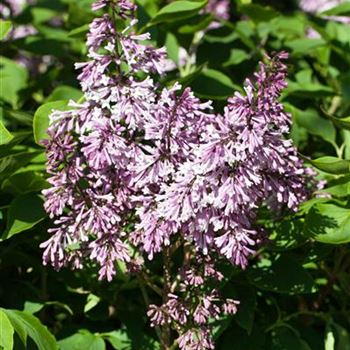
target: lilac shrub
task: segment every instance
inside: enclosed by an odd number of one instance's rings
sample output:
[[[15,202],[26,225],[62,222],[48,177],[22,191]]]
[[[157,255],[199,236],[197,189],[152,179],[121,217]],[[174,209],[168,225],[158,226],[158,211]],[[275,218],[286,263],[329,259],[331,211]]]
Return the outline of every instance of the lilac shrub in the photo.
[[[308,174],[289,138],[290,117],[278,101],[281,92],[286,86],[287,67],[283,62],[288,56],[283,52],[267,58],[251,81],[247,79],[244,86],[245,94],[237,93],[229,99],[222,115],[215,113],[211,102],[199,100],[189,88],[182,89],[179,83],[163,88],[156,80],[166,71],[167,61],[165,48],[158,49],[149,44],[150,34],[135,34],[135,5],[126,0],[117,1],[99,0],[93,4],[93,9],[106,12],[92,21],[87,38],[88,61],[76,64],[84,97],[82,103],[72,103],[69,111],[55,111],[50,115],[49,138],[44,141],[47,150],[49,181],[51,187],[43,191],[45,198],[45,208],[56,225],[49,230],[51,237],[42,244],[44,264],[50,264],[58,269],[70,264],[73,268],[82,268],[89,259],[99,264],[99,278],[111,281],[116,273],[115,262],[124,262],[131,274],[139,274],[144,279],[148,272],[142,258],[152,259],[161,254],[163,261],[163,285],[154,287],[162,301],[158,305],[150,304],[147,314],[151,323],[158,331],[163,348],[171,347],[174,330],[178,335],[176,340],[181,350],[214,349],[211,329],[213,322],[224,314],[235,314],[240,301],[221,297],[219,287],[224,278],[216,263],[226,261],[242,268],[247,267],[249,259],[264,239],[264,230],[256,222],[259,208],[263,206],[273,211],[288,208],[294,212],[307,196],[306,183]],[[182,265],[176,266],[172,258],[175,253],[182,255]],[[126,23],[124,29],[120,29],[120,18]]]

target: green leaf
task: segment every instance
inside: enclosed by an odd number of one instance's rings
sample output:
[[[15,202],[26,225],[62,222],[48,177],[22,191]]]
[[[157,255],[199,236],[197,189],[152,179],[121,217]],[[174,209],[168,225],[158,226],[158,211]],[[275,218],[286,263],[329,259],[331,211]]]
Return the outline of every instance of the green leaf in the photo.
[[[56,56],[61,58],[66,56],[67,54],[68,45],[67,38],[63,40],[58,38],[47,38],[36,35],[34,36],[28,36],[13,43],[17,45],[18,49],[22,49],[36,55],[51,55]]]
[[[336,179],[332,180],[327,183],[327,187],[323,189],[318,191],[318,192],[331,194],[332,196],[339,197],[344,197],[349,195],[350,193],[350,176],[346,175]]]
[[[62,85],[54,89],[54,91],[50,94],[46,100],[46,102],[58,101],[67,100],[67,101],[71,100],[78,101],[83,95],[81,91],[80,90],[70,86],[68,86]]]
[[[34,302],[26,301],[24,305],[24,307],[23,311],[28,312],[26,313],[34,314],[38,312],[43,309],[44,305],[45,304],[39,303]]]
[[[294,94],[303,97],[303,98],[308,97],[316,98],[316,97],[332,95],[334,91],[331,87],[320,84],[313,76],[313,73],[311,69],[305,69],[298,72],[295,76],[297,82],[290,81],[287,88],[285,89],[284,94]]]
[[[15,110],[5,109],[5,115],[9,120],[12,119],[23,125],[27,126],[31,126],[33,121],[33,115],[29,113],[23,111]]]
[[[24,345],[26,345],[27,335],[31,338],[37,346],[39,350],[57,350],[58,348],[54,337],[48,330],[46,326],[42,325],[38,319],[32,315],[23,311],[2,309],[2,311],[6,314],[12,325],[14,329],[19,336]]]
[[[350,209],[340,207],[337,205],[329,203],[319,203],[314,205],[308,213],[305,219],[305,233],[317,241],[330,244],[341,244],[350,242]]]
[[[113,348],[113,349],[120,350],[128,350],[132,349],[132,343],[130,338],[125,330],[117,330],[119,331],[114,331],[106,333],[101,334],[101,336],[109,342]]]
[[[176,63],[178,64],[179,54],[179,45],[176,36],[169,32],[166,36],[165,43],[166,48],[168,56],[171,59]]]
[[[331,319],[327,322],[326,328],[325,339],[325,350],[350,350],[350,335],[347,329],[346,329],[342,326],[336,323]]]
[[[348,330],[338,324],[333,322],[332,327],[334,329],[335,339],[335,346],[334,350],[350,350],[350,335]]]
[[[230,78],[223,73],[219,71],[212,69],[206,69],[191,83],[192,87],[195,92],[200,96],[204,98],[221,99],[225,99],[233,94],[237,86],[232,82]]]
[[[198,78],[207,65],[203,64],[199,66],[197,66],[195,70],[189,74],[179,78],[179,79],[175,80],[178,81],[183,87],[188,86],[197,78]]]
[[[74,315],[73,311],[67,304],[57,301],[49,301],[45,302],[44,306],[54,306],[58,308],[63,309],[69,314],[72,316]]]
[[[160,9],[152,19],[150,23],[155,24],[163,22],[172,22],[188,18],[198,14],[201,9],[207,4],[207,0],[203,1],[185,1],[179,0],[181,1],[174,1]]]
[[[275,329],[272,333],[272,345],[271,350],[311,350],[310,346],[302,339],[301,339],[298,331],[290,326],[287,327],[283,326]]]
[[[349,2],[345,2],[341,4],[328,10],[321,13],[322,15],[333,16],[350,16],[350,4]]]
[[[38,24],[46,22],[53,18],[53,17],[58,15],[57,11],[52,10],[52,9],[41,7],[37,7],[35,6],[28,8],[31,14],[33,23]]]
[[[271,20],[274,18],[279,16],[278,12],[272,8],[268,6],[264,6],[257,4],[246,4],[248,5],[244,5],[240,6],[240,8],[241,12],[251,18],[254,22],[258,23],[259,22],[266,22]]]
[[[36,151],[34,152],[23,151],[18,150],[18,151],[11,149],[12,150],[7,149],[3,149],[3,154],[5,155],[0,155],[0,179],[3,180],[9,176],[22,167],[27,165],[30,161],[41,153]]]
[[[325,343],[325,350],[334,350],[335,348],[335,339],[332,331],[330,330],[328,330],[326,334]]]
[[[1,120],[0,123],[0,145],[3,145],[8,143],[13,139],[13,135],[8,131],[2,122]]]
[[[258,324],[255,324],[252,332],[249,336],[246,331],[239,327],[234,327],[227,329],[227,330],[220,339],[220,347],[217,349],[224,350],[271,350],[266,346],[265,341],[266,334],[262,328],[258,328]]]
[[[240,302],[237,313],[234,316],[234,318],[241,327],[246,330],[248,334],[251,334],[254,322],[256,306],[257,305],[256,298],[256,293],[255,289],[251,286],[247,285],[235,285],[235,289],[237,292],[237,298]]]
[[[10,30],[12,25],[11,21],[7,20],[0,19],[0,40],[3,40],[6,36]]]
[[[43,200],[36,194],[27,194],[16,197],[11,203],[8,213],[7,227],[2,239],[7,239],[15,235],[31,228],[41,221],[46,217],[46,214],[43,207]]]
[[[266,247],[273,251],[283,251],[293,249],[305,243],[306,238],[303,234],[303,222],[298,217],[292,218],[288,218],[278,223],[277,223],[271,237],[269,237],[271,243]]]
[[[305,22],[302,16],[296,17],[298,16],[284,16],[280,15],[272,20],[269,24],[268,22],[269,31],[274,35],[284,40],[288,38],[294,39],[296,37],[300,37],[304,36],[305,30]]]
[[[39,145],[41,145],[40,141],[47,138],[47,134],[46,131],[49,125],[49,116],[53,110],[68,110],[72,108],[68,106],[68,102],[65,100],[59,100],[61,101],[48,102],[38,108],[34,115],[33,126],[33,130],[35,142]]]
[[[11,104],[14,109],[18,107],[19,98],[18,94],[21,89],[25,88],[27,84],[28,74],[26,69],[22,66],[18,64],[7,58],[0,56],[0,83],[2,87],[7,87],[0,89],[0,99]]]
[[[87,301],[84,307],[84,313],[86,313],[90,311],[92,309],[99,303],[101,299],[97,296],[91,293],[90,293],[87,298]]]
[[[193,24],[187,24],[183,26],[178,29],[178,32],[182,34],[189,34],[197,32],[205,29],[211,24],[213,20],[213,16],[211,15],[208,15],[204,16],[200,16],[200,20]]]
[[[78,27],[70,31],[68,34],[69,37],[85,37],[86,34],[89,30],[89,24],[85,24],[83,25]]]
[[[304,111],[294,108],[292,110],[294,119],[298,125],[306,129],[309,133],[314,135],[319,136],[325,140],[333,144],[335,143],[336,135],[336,131],[333,125],[330,121],[319,116],[316,110],[310,108]],[[288,110],[288,105],[286,109]]]
[[[271,266],[252,267],[248,273],[249,280],[256,286],[261,289],[280,293],[291,294],[297,294],[312,293],[315,291],[312,277],[310,275],[292,255],[288,254],[284,254],[275,261],[271,263]]]
[[[228,60],[224,62],[223,66],[224,64],[225,68],[226,66],[237,65],[248,59],[249,57],[248,53],[246,53],[246,51],[239,49],[232,49],[230,53],[230,56]]]
[[[325,156],[313,160],[309,160],[311,164],[320,170],[331,174],[345,174],[349,173],[350,160],[345,160],[338,158],[330,156]]]
[[[73,315],[73,312],[71,308],[67,305],[58,301],[46,301],[45,303],[41,303],[26,301],[24,305],[24,310],[22,311],[25,311],[31,314],[34,314],[40,311],[45,307],[50,306],[54,306],[61,309],[64,309],[68,314]]]
[[[10,321],[5,312],[1,309],[0,310],[0,349],[7,350],[12,350],[13,348],[13,341],[14,329]]]
[[[344,129],[349,130],[350,130],[350,116],[342,118],[340,118],[333,116],[326,112],[327,111],[322,110],[323,114],[328,118],[337,126]]]
[[[10,193],[16,195],[20,194],[24,194],[32,192],[38,192],[47,187],[48,184],[42,175],[33,171],[22,171],[14,174],[4,179],[1,185],[1,189],[5,192]]]
[[[290,48],[296,56],[300,54],[303,55],[311,54],[309,53],[316,49],[324,46],[328,43],[323,39],[315,39],[299,38],[301,39],[296,39],[286,42],[286,46]]]
[[[79,330],[80,332],[73,335],[58,342],[60,350],[83,350],[81,349],[88,350],[105,350],[106,348],[105,342],[101,336],[93,334],[86,330]]]

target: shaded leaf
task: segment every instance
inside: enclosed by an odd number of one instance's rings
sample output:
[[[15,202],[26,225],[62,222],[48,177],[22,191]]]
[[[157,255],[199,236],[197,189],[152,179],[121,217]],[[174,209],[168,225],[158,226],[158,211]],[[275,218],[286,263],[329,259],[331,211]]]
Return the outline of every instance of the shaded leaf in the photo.
[[[101,299],[97,296],[91,293],[87,296],[87,301],[84,307],[84,312],[86,313],[92,309],[99,303]]]
[[[85,24],[81,26],[70,31],[68,34],[69,37],[85,37],[85,36],[89,29],[89,24]]]
[[[12,350],[13,348],[13,341],[14,329],[10,321],[5,312],[1,309],[0,310],[0,348],[4,350]]]
[[[124,330],[117,330],[119,331],[114,331],[106,333],[101,334],[101,336],[109,342],[113,348],[113,349],[120,350],[127,350],[132,349],[132,345],[131,341],[128,336],[127,332]]]
[[[48,102],[38,108],[34,115],[33,124],[33,130],[35,142],[39,145],[41,145],[40,141],[47,138],[47,134],[46,132],[49,125],[49,116],[53,110],[69,110],[68,103],[66,100],[59,100],[61,101]]]
[[[15,194],[24,194],[32,192],[37,192],[47,187],[48,184],[42,175],[33,171],[22,171],[24,172],[19,172],[8,177],[2,182],[1,189],[5,192]]]
[[[292,49],[293,53],[297,55],[300,54],[305,55],[320,47],[322,47],[326,45],[326,41],[323,39],[299,38],[301,39],[296,39],[286,42],[286,46]]]
[[[31,228],[41,221],[46,217],[46,214],[43,207],[43,200],[36,194],[27,194],[16,197],[11,203],[8,213],[7,227],[2,239],[7,239],[15,235]]]
[[[247,5],[240,6],[240,8],[241,12],[249,17],[255,22],[262,22],[269,21],[274,18],[280,15],[279,14],[278,12],[272,8],[268,6],[264,6],[257,4],[245,4]]]
[[[316,135],[321,137],[332,144],[334,144],[336,137],[336,132],[334,127],[330,121],[319,116],[316,110],[310,108],[304,111],[294,108],[292,109],[294,119],[299,126],[303,127],[311,134]],[[287,105],[287,110],[289,109]]]
[[[26,313],[34,314],[40,311],[44,306],[44,304],[35,302],[26,301],[24,305],[24,307],[23,311],[28,312]]]
[[[4,149],[3,155],[0,155],[0,179],[4,179],[8,177],[8,176],[12,174],[20,168],[26,165],[34,158],[42,152],[37,152],[19,151]]]
[[[284,327],[279,327],[272,331],[272,345],[271,350],[311,350],[310,346],[301,338],[299,332],[291,327],[286,327],[282,326]]]
[[[80,90],[70,86],[69,86],[62,85],[58,87],[47,97],[46,102],[59,101],[65,100],[67,101],[71,100],[78,101],[83,95],[81,91]]]
[[[8,143],[13,139],[13,135],[9,132],[2,122],[0,120],[0,145],[3,145]]]
[[[350,242],[350,209],[340,207],[334,204],[328,203],[320,203],[314,205],[305,218],[305,232],[317,241],[330,244],[341,244]]]
[[[240,302],[237,313],[234,316],[234,318],[238,324],[250,334],[252,330],[254,322],[256,306],[257,305],[255,288],[251,286],[247,285],[235,285],[235,289],[237,292],[237,298]]]
[[[163,22],[171,22],[184,19],[191,17],[195,15],[207,4],[207,0],[195,2],[196,1],[184,1],[180,0],[178,1],[172,2],[159,10],[156,15],[152,18],[151,23],[155,24]]]
[[[339,118],[331,115],[325,111],[323,110],[324,115],[328,117],[335,125],[341,128],[343,128],[349,130],[350,130],[350,115],[349,117]]]
[[[191,83],[192,87],[195,92],[200,96],[205,98],[222,99],[226,99],[227,97],[232,95],[237,87],[231,80],[230,78],[223,73],[219,71],[211,69],[206,69]]]
[[[0,19],[0,40],[3,40],[9,32],[11,28],[12,24],[11,21],[7,20]]]
[[[79,330],[80,332],[73,335],[58,342],[60,350],[83,350],[81,349],[88,350],[105,350],[106,348],[105,342],[101,336],[93,334],[86,330]]]
[[[17,310],[13,310],[1,309],[6,314],[12,325],[14,329],[19,336],[24,345],[26,345],[27,338],[28,336],[34,341],[38,348],[38,350],[57,350],[58,348],[54,336],[48,331],[47,327],[42,324],[37,318],[30,314],[22,311]]]
[[[237,65],[248,59],[249,57],[248,53],[246,51],[239,49],[232,49],[230,53],[230,56],[228,60],[224,62],[223,66]]]
[[[26,69],[22,66],[7,58],[0,56],[0,76],[1,86],[6,86],[6,88],[0,88],[0,99],[2,99],[6,102],[10,103],[14,109],[18,107],[19,98],[18,94],[20,90],[26,87],[27,83],[28,74]]]
[[[322,15],[333,16],[350,16],[350,3],[348,2],[344,2],[344,3],[337,5],[339,6],[332,7],[332,8],[321,13]]]
[[[320,170],[332,174],[344,174],[349,173],[349,171],[350,161],[330,156],[325,156],[313,160],[309,160],[311,164]]]
[[[257,267],[253,267],[249,270],[248,275],[250,281],[260,289],[272,291],[280,293],[295,294],[311,293],[315,291],[313,280],[309,273],[301,266],[301,264],[288,254],[284,254],[269,266]]]

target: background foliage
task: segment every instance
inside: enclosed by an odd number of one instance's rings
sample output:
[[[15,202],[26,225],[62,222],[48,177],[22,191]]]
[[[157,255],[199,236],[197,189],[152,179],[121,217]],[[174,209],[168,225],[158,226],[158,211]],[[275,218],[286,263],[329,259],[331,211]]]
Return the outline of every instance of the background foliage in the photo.
[[[167,2],[148,0],[139,0],[139,28],[146,27],[157,41],[158,46],[166,45],[171,59],[178,62],[180,46],[186,48],[197,45],[197,60],[195,65],[180,68],[180,80],[183,85],[190,85],[199,96],[212,99],[218,111],[222,108],[224,100],[240,87],[244,78],[253,72],[264,52],[287,50],[291,55],[289,62],[289,86],[283,96],[283,104],[293,115],[292,137],[300,152],[310,164],[319,170],[319,180],[327,180],[327,185],[301,207],[299,212],[286,218],[272,221],[262,213],[261,218],[269,229],[270,239],[245,272],[232,268],[225,273],[229,280],[223,287],[223,294],[241,300],[240,310],[235,316],[218,320],[216,329],[217,349],[228,350],[286,349],[345,350],[350,348],[350,204],[350,25],[301,12],[294,1],[257,1],[241,0],[231,1],[231,22],[222,21],[219,28],[208,30],[199,41],[196,33],[207,26],[210,15],[200,13],[203,1],[180,1],[160,11]],[[111,283],[97,281],[97,271],[94,265],[82,271],[56,271],[42,266],[39,244],[46,239],[49,222],[42,207],[41,190],[47,186],[45,179],[45,158],[42,147],[36,143],[44,136],[50,110],[65,108],[69,99],[77,100],[82,96],[77,85],[74,63],[84,61],[86,25],[91,21],[90,0],[38,0],[35,5],[26,6],[20,14],[1,21],[0,96],[0,217],[1,221],[0,264],[0,349],[81,350],[126,349],[147,350],[159,348],[154,330],[149,327],[139,281],[124,274],[122,265],[117,278]],[[11,32],[23,24],[35,27],[35,34],[10,40]],[[346,3],[329,11],[328,15],[350,16],[350,5]],[[156,272],[159,267],[156,260],[148,266]],[[174,71],[169,79],[179,78]]]

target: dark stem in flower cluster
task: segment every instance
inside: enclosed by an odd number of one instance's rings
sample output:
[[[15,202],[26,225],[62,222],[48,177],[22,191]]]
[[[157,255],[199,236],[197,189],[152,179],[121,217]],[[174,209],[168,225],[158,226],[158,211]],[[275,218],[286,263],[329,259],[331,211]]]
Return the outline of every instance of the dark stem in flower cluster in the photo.
[[[164,280],[163,289],[163,304],[167,303],[169,299],[169,294],[171,290],[171,282],[172,284],[171,275],[171,251],[169,246],[165,247],[163,252],[163,256],[164,266],[163,264],[164,271],[163,276]],[[164,349],[164,350],[168,350],[171,344],[171,333],[170,324],[167,323],[163,325],[162,330],[162,338]]]

